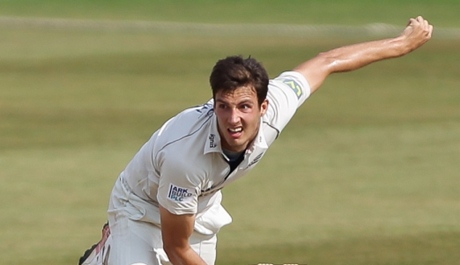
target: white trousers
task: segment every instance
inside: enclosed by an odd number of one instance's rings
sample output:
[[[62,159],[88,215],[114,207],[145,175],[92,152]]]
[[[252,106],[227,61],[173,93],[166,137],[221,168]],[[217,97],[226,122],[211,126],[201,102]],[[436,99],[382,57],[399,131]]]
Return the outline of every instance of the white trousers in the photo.
[[[137,200],[129,190],[118,181],[117,182],[112,193],[108,214],[109,224],[111,232],[110,239],[110,250],[108,254],[108,265],[162,265],[171,264],[166,254],[163,249],[163,245],[160,227],[153,223],[141,220],[144,213],[140,212],[139,208],[130,203],[130,200]],[[210,235],[206,235],[194,232],[189,239],[190,246],[207,264],[212,265],[215,263],[217,238],[216,234]]]
[[[109,223],[111,231],[111,244],[108,259],[108,265],[162,265],[171,264],[163,248],[161,233],[161,229],[157,226],[153,224],[141,221],[132,220],[120,213],[115,217],[111,215],[109,217]],[[215,263],[216,255],[216,244],[217,240],[216,235],[210,236],[206,236],[196,233],[194,233],[189,240],[191,247],[206,263],[211,265]]]

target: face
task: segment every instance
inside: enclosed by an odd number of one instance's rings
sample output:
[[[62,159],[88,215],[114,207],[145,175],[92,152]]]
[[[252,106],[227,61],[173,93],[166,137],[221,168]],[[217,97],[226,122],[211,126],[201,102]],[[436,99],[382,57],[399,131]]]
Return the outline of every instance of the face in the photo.
[[[266,100],[259,106],[256,91],[251,87],[241,87],[229,92],[219,91],[215,96],[215,112],[217,117],[219,133],[222,140],[222,148],[231,151],[238,152],[244,151],[257,135],[259,129],[261,117],[265,114],[268,106],[268,101]]]

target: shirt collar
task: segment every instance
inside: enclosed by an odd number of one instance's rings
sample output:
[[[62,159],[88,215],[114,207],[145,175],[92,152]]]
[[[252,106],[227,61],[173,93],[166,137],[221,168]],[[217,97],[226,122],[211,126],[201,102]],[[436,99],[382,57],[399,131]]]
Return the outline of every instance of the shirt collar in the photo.
[[[214,112],[211,118],[208,132],[206,135],[207,138],[205,142],[204,150],[204,154],[206,154],[212,152],[218,152],[222,153],[221,143],[221,139],[218,131],[217,124],[217,120],[215,115]]]

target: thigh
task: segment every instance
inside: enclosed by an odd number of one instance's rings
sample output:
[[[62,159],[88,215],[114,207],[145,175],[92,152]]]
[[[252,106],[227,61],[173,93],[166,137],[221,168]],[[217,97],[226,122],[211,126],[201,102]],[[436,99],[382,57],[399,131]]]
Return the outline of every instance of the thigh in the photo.
[[[140,221],[132,220],[122,213],[118,213],[115,218],[109,217],[109,221],[112,239],[108,262],[109,265],[121,265],[136,264],[140,265],[144,264],[153,265],[158,265],[169,264],[167,257],[162,248],[161,231],[158,227],[150,223]]]
[[[195,252],[209,265],[213,265],[215,263],[216,257],[216,249],[217,239],[216,235],[209,236],[200,234],[195,232],[194,232],[190,238],[189,241],[190,245]]]

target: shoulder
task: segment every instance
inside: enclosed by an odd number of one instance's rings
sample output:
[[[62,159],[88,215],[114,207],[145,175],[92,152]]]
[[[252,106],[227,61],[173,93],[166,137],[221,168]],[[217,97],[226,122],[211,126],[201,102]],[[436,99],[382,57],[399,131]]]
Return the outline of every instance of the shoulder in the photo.
[[[192,169],[198,162],[203,163],[196,160],[203,160],[203,154],[206,143],[214,115],[212,105],[205,104],[197,107],[190,108],[180,113],[166,122],[162,128],[156,132],[154,137],[153,158],[155,168],[160,171],[167,170],[176,173]]]
[[[166,122],[156,133],[157,135],[155,140],[157,145],[161,148],[167,145],[169,145],[191,137],[195,135],[199,135],[207,132],[207,126],[210,122],[214,115],[213,106],[208,104],[198,106],[194,107],[184,110]]]
[[[310,94],[310,87],[306,79],[300,73],[292,71],[283,73],[274,79],[270,80],[267,98],[269,102],[269,106],[267,112],[264,117],[264,121],[269,127],[274,128],[280,132],[281,132],[294,115],[297,109],[303,104]]]
[[[308,82],[303,75],[295,71],[285,71],[275,78],[270,80],[269,89],[269,96],[274,96],[277,94],[281,94],[285,95],[289,99],[297,102],[299,107],[310,95],[310,86]]]

